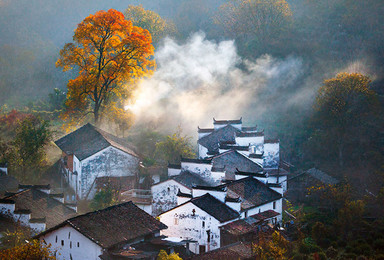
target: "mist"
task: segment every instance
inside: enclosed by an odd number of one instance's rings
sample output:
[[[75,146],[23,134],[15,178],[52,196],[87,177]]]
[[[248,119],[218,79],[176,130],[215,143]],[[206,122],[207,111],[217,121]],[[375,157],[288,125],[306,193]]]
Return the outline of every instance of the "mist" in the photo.
[[[293,103],[304,106],[312,97],[312,92],[304,93],[299,88],[287,96],[281,94],[293,88],[305,73],[302,58],[292,56],[282,59],[275,58],[269,55],[263,55],[253,61],[241,58],[237,52],[235,41],[222,41],[218,42],[207,40],[204,32],[197,32],[184,42],[180,44],[171,39],[165,39],[155,55],[158,68],[152,77],[141,81],[137,90],[134,94],[134,100],[125,107],[131,110],[136,116],[137,124],[154,121],[162,131],[173,132],[179,124],[188,134],[195,134],[197,126],[204,127],[210,127],[212,123],[212,118],[221,119],[228,119],[244,117],[246,123],[253,124],[272,111],[280,110]],[[300,102],[294,100],[299,94]]]

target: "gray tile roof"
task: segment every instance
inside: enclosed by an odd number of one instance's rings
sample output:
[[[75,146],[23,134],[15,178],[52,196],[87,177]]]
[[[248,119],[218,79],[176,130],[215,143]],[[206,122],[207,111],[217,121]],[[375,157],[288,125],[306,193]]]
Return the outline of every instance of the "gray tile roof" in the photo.
[[[44,193],[35,187],[32,187],[27,189],[5,197],[2,200],[15,201],[15,211],[20,210],[29,210],[31,213],[31,218],[38,219],[46,218],[46,227],[50,228],[71,217],[77,215],[76,211],[68,207],[64,204],[54,199],[52,195]]]
[[[39,234],[38,237],[57,229],[68,224],[103,248],[108,248],[119,243],[132,241],[138,238],[153,234],[163,229],[167,228],[167,226],[136,206],[131,201],[100,210],[92,212],[69,219],[51,229]]]
[[[239,217],[239,215],[236,211],[229,207],[224,203],[214,197],[208,193],[204,195],[199,197],[194,198],[189,201],[215,218],[221,222],[225,222]]]
[[[132,147],[123,140],[96,127],[88,123],[80,128],[56,141],[55,144],[63,151],[68,154],[74,154],[79,160],[83,160],[96,153],[110,146],[112,146],[136,157],[139,156],[134,152]]]
[[[335,185],[335,184],[339,183],[339,181],[331,176],[323,172],[322,171],[315,168],[310,168],[312,169],[307,170],[307,173],[314,178],[320,181],[325,184],[330,185]]]
[[[220,142],[235,142],[235,134],[241,132],[240,130],[230,125],[227,125],[227,126],[220,128],[205,136],[198,140],[198,143],[208,149],[208,151],[212,153],[218,151]]]
[[[204,179],[199,175],[195,173],[193,173],[189,171],[183,171],[178,175],[173,176],[170,178],[182,184],[187,187],[192,188],[192,187],[197,185],[206,186],[212,186],[214,185],[213,181],[211,182],[208,180]]]
[[[266,185],[262,182],[257,180],[252,177],[248,177],[242,179],[225,184],[227,187],[227,196],[231,198],[236,198],[241,197],[242,199],[241,209],[244,210],[250,209],[264,204],[270,202],[280,199],[282,197],[281,194],[273,190]]]
[[[244,172],[259,172],[263,170],[261,166],[246,157],[238,152],[233,150],[228,151],[218,155],[214,156],[212,160],[214,169],[215,168],[225,168],[226,173],[228,178],[234,178],[234,175],[237,170]]]

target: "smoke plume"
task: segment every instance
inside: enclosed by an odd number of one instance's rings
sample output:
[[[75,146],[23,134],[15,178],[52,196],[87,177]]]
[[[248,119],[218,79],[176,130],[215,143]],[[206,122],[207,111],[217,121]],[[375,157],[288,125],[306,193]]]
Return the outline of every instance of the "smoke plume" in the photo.
[[[193,34],[184,44],[179,44],[171,39],[166,39],[156,52],[155,57],[158,68],[152,77],[141,82],[135,94],[135,101],[131,104],[127,104],[126,108],[135,113],[138,124],[145,122],[156,122],[159,129],[173,133],[179,124],[189,134],[196,134],[196,127],[211,127],[213,116],[217,119],[235,119],[243,116],[245,123],[254,123],[262,116],[272,110],[280,109],[289,103],[289,98],[284,93],[292,97],[299,95],[301,100],[307,94],[298,93],[288,94],[303,73],[303,64],[300,58],[290,57],[280,60],[267,55],[262,56],[255,60],[242,60],[237,53],[234,41],[213,42],[205,39],[205,35],[201,32]]]

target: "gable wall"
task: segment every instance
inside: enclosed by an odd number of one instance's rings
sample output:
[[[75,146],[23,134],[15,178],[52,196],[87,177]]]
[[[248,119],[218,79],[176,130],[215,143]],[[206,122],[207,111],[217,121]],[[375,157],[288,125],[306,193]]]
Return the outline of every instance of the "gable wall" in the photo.
[[[92,241],[70,226],[67,225],[51,232],[41,237],[40,238],[40,242],[44,240],[47,244],[51,244],[51,250],[57,250],[56,256],[58,260],[81,259],[100,259],[98,256],[102,254],[102,248],[98,245]],[[63,240],[64,246],[61,245]],[[57,242],[55,241],[57,236]]]
[[[183,185],[171,179],[155,185],[151,186],[152,198],[152,215],[156,216],[163,212],[164,212],[177,206],[177,200],[178,202],[177,195],[179,188],[181,192],[191,194],[191,190]]]
[[[198,242],[190,245],[190,250],[195,253],[199,253],[199,245],[206,245],[206,251],[208,251],[208,247],[207,242],[208,238],[207,234],[207,230],[210,230],[211,241],[210,239],[209,251],[220,247],[220,234],[219,227],[221,223],[207,213],[196,206],[192,203],[188,203],[165,213],[159,216],[161,222],[168,226],[168,229],[162,230],[160,235],[165,235],[171,237],[178,237],[184,239],[191,239]],[[193,208],[195,212],[193,215]],[[204,227],[202,226],[204,221]]]
[[[86,198],[87,194],[93,186],[95,181],[96,177],[113,176],[113,177],[132,176],[136,176],[138,169],[139,159],[133,156],[111,146],[81,161],[81,170],[79,176],[80,186],[78,187],[79,193],[80,198]]]

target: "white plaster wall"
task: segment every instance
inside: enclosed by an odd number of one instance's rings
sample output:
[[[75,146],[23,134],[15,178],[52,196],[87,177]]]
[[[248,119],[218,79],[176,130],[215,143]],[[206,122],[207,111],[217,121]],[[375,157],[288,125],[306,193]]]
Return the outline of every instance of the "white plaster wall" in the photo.
[[[211,241],[209,248],[211,250],[216,249],[220,247],[220,229],[219,231],[220,222],[190,202],[181,206],[167,212],[159,216],[161,222],[168,226],[168,229],[162,230],[160,235],[165,235],[171,237],[177,237],[183,239],[190,239],[198,241],[196,247],[191,245],[190,249],[195,253],[198,253],[198,245],[207,245],[207,230],[210,230]],[[193,215],[193,208],[195,212]],[[202,226],[204,221],[204,227]]]
[[[29,226],[29,221],[31,217],[31,214],[17,214],[13,213],[13,216],[12,216],[15,221],[18,221],[23,224]]]
[[[211,171],[211,178],[216,182],[214,183],[220,184],[221,182],[221,181],[225,180],[225,172],[223,172]]]
[[[212,164],[199,163],[187,162],[181,162],[181,168],[184,170],[188,170],[192,172],[196,173],[202,176],[203,177],[209,177],[211,172],[212,166]]]
[[[136,206],[143,210],[147,213],[151,215],[152,215],[152,205],[140,204],[134,203]]]
[[[43,232],[46,228],[46,224],[44,223],[29,223],[29,227],[34,230],[36,234]]]
[[[138,169],[139,159],[133,156],[111,146],[81,161],[81,175],[79,175],[80,186],[78,186],[78,193],[81,198],[85,198],[85,197],[91,188],[93,183],[97,177],[114,176],[112,177],[132,176],[136,175]]]
[[[60,260],[70,260],[71,258],[75,260],[92,259],[100,259],[98,256],[102,254],[102,248],[98,245],[89,239],[73,228],[69,226],[64,226],[41,237],[40,238],[41,241],[45,240],[47,244],[51,244],[51,250],[57,250],[56,258]],[[64,246],[62,246],[62,239],[64,243]],[[56,235],[57,237],[57,243],[56,240]],[[70,247],[72,243],[72,248]]]
[[[278,168],[280,160],[279,151],[279,143],[265,143],[264,146],[263,165],[264,168],[271,168],[273,169]]]
[[[14,213],[15,208],[15,204],[9,204],[1,203],[0,206],[0,213],[9,215]]]
[[[246,214],[247,216],[248,217],[255,214],[269,210],[273,210],[276,212],[280,213],[280,215],[278,217],[280,223],[282,219],[281,217],[282,215],[282,198],[279,199],[275,201],[276,203],[275,210],[273,207],[273,202],[270,202],[265,204],[258,207],[253,208],[247,211],[247,214],[244,212],[241,213],[241,217],[244,218]]]
[[[270,186],[271,189],[281,194],[282,196],[283,192],[283,188],[281,187],[274,187]]]
[[[268,183],[277,183],[281,184],[282,188],[283,188],[283,192],[286,192],[287,190],[287,177],[286,175],[282,175],[281,177],[280,175],[278,179],[277,176],[268,176]]]
[[[177,196],[177,205],[180,205],[190,200],[192,198],[184,197]]]
[[[161,213],[177,206],[177,195],[179,188],[181,192],[191,194],[191,190],[187,187],[179,183],[172,179],[156,184],[151,187],[152,197],[152,215],[156,216]]]
[[[228,124],[215,124],[214,122],[214,129],[216,130],[224,127],[228,125]],[[241,130],[242,126],[242,123],[238,123],[240,124],[230,124],[232,126],[240,130]]]
[[[168,175],[169,177],[179,175],[181,173],[181,169],[168,168]]]
[[[235,210],[235,211],[240,212],[241,208],[241,201],[239,202],[226,202],[226,205],[230,207]]]
[[[209,190],[197,189],[193,188],[192,191],[192,196],[193,198],[197,197],[202,196],[208,193],[219,200],[223,202],[225,202],[225,199],[227,192],[217,191],[213,190]]]
[[[200,144],[198,144],[198,155],[199,159],[203,159],[207,157],[208,149]]]
[[[160,175],[156,174],[157,175],[153,175],[152,178],[153,184],[159,183],[160,181]]]
[[[256,145],[257,148],[260,145],[264,144],[264,136],[254,136],[252,137],[235,137],[236,144],[240,146],[243,146]]]

